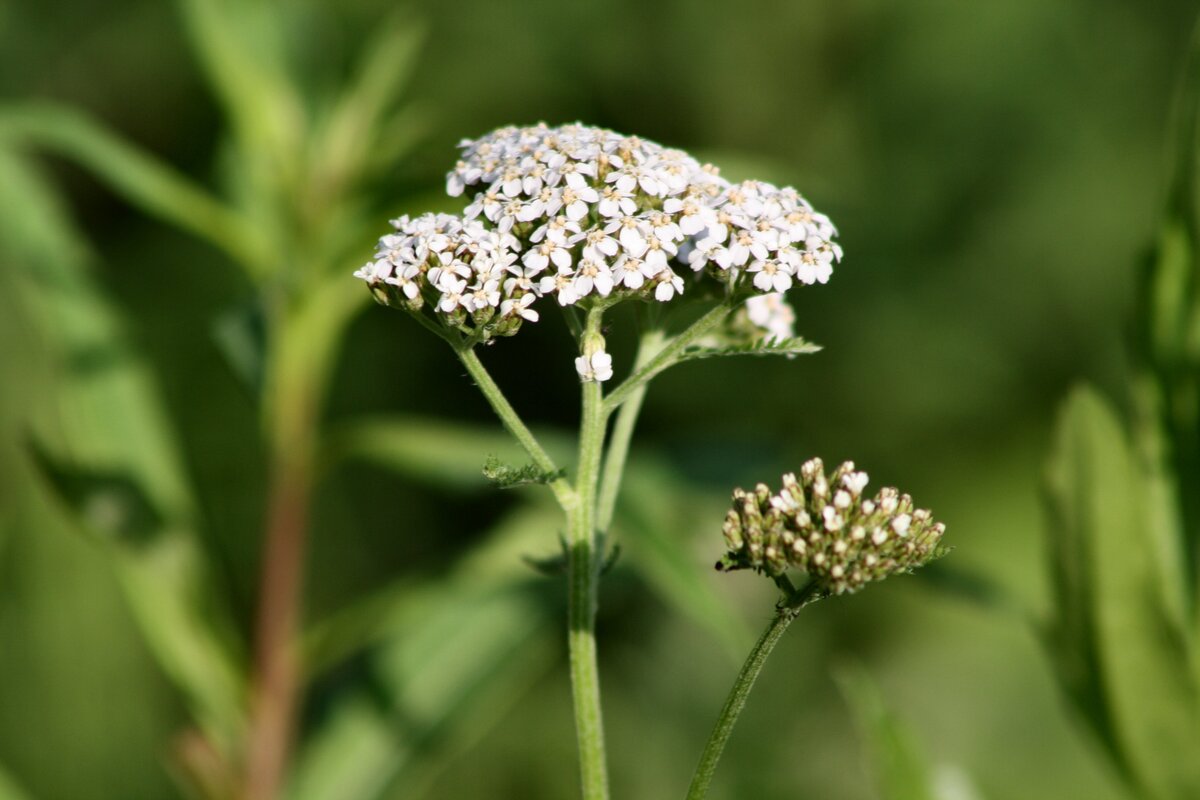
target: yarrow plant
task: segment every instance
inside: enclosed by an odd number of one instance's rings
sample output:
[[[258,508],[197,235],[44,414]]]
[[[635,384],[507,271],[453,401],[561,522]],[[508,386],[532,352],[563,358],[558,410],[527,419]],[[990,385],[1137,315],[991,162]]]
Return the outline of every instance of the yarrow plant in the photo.
[[[379,242],[373,259],[356,272],[381,304],[405,311],[450,345],[502,421],[534,462],[517,468],[489,462],[484,471],[508,484],[548,484],[567,517],[566,554],[571,680],[584,798],[607,798],[608,786],[594,628],[598,582],[605,558],[599,543],[608,532],[636,419],[649,381],[664,370],[690,359],[740,354],[793,356],[818,349],[793,334],[795,315],[784,294],[793,288],[827,283],[843,254],[833,224],[794,190],[760,181],[731,182],[685,153],[641,138],[576,124],[559,126],[506,127],[460,144],[461,158],[447,176],[447,193],[466,202],[462,213],[399,217]],[[701,760],[689,797],[703,797],[725,740],[769,649],[800,607],[816,598],[856,590],[869,581],[915,568],[937,554],[942,528],[893,489],[865,500],[866,475],[847,464],[827,478],[819,460],[812,460],[774,496],[765,486],[738,494],[724,528],[728,552],[717,566],[726,570],[750,568],[772,577],[785,593],[776,622],[752,652]],[[577,461],[570,478],[546,452],[492,379],[476,353],[476,347],[510,335],[559,308],[579,349],[573,365],[583,387]],[[638,350],[628,366],[609,354],[601,322],[606,311],[626,300],[637,304]],[[785,574],[790,567],[806,573],[809,581],[796,591]],[[620,371],[624,379],[605,391]]]

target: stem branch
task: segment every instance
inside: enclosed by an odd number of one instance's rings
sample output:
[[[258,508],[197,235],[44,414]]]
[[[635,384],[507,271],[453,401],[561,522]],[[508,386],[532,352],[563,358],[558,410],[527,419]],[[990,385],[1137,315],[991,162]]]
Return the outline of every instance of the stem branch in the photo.
[[[790,585],[779,584],[787,594],[778,606],[776,615],[756,643],[743,665],[732,687],[697,765],[687,796],[687,800],[701,800],[705,798],[720,757],[759,674],[773,649],[803,607],[817,598],[820,593],[815,583],[811,582],[798,591],[789,591]]]

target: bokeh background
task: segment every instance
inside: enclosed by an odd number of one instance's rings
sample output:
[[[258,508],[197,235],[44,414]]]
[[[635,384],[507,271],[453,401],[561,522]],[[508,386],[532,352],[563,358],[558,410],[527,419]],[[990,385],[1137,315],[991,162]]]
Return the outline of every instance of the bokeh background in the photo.
[[[947,523],[954,552],[945,567],[992,583],[1010,605],[978,603],[931,576],[900,579],[804,613],[770,662],[717,777],[722,797],[863,798],[878,796],[865,746],[834,676],[854,664],[873,676],[886,703],[950,784],[969,780],[986,799],[1122,798],[1119,783],[1060,697],[1031,625],[1048,607],[1039,483],[1056,405],[1080,377],[1110,386],[1120,380],[1133,273],[1162,205],[1172,92],[1196,12],[1194,2],[1087,0],[768,2],[409,2],[288,0],[268,7],[300,87],[316,95],[333,92],[372,33],[397,14],[422,40],[400,99],[416,143],[397,164],[368,178],[380,232],[397,212],[454,208],[440,189],[457,141],[507,123],[584,121],[664,142],[721,165],[725,174],[794,185],[838,224],[847,256],[829,284],[793,292],[800,333],[826,347],[814,357],[695,362],[662,376],[649,393],[632,458],[628,499],[614,533],[626,550],[602,589],[601,662],[616,797],[679,796],[738,664],[733,653],[770,617],[773,589],[752,576],[714,574],[722,509],[730,487],[777,477],[812,455],[854,459],[878,482],[900,484]],[[106,551],[85,534],[29,463],[24,421],[52,404],[50,351],[13,281],[31,265],[0,242],[0,396],[6,436],[0,490],[0,766],[33,797],[71,799],[178,797],[169,754],[188,712],[141,639]],[[258,406],[214,337],[214,321],[249,302],[252,287],[218,250],[140,212],[71,160],[49,156],[34,162],[65,205],[72,226],[63,253],[87,252],[88,272],[152,374],[200,510],[202,546],[217,592],[248,642],[255,603],[267,477]],[[0,5],[1,101],[49,100],[84,110],[201,183],[218,184],[228,127],[192,51],[176,4],[147,0],[18,0]],[[535,496],[357,459],[327,471],[317,489],[303,618],[315,624],[395,585],[447,582],[496,522],[538,508]],[[523,677],[489,696],[490,712],[426,743],[390,797],[572,797],[577,781],[555,583],[547,585]],[[365,303],[338,357],[324,419],[329,428],[371,414],[437,421],[472,459],[470,432],[496,428],[488,409],[441,343],[401,315]],[[568,340],[553,314],[483,354],[517,408],[542,429],[571,428],[578,410]],[[348,691],[371,676],[369,648],[316,679],[304,707],[304,731],[319,730]],[[653,559],[653,535],[682,546],[683,578]],[[619,367],[631,338],[618,317],[612,332]],[[344,264],[346,276],[371,254],[369,237]],[[530,554],[554,553],[552,522]]]

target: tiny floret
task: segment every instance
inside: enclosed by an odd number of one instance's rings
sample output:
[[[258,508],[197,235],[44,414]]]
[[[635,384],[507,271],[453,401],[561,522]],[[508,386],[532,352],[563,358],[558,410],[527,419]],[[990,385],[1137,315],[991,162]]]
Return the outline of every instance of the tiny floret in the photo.
[[[799,479],[793,474],[784,475],[779,494],[760,483],[753,492],[737,489],[722,529],[728,550],[717,566],[723,570],[752,569],[775,578],[792,568],[801,570],[818,583],[823,594],[852,593],[870,582],[915,569],[947,552],[941,543],[945,526],[933,521],[930,511],[914,508],[912,499],[892,488],[884,488],[872,499],[863,498],[868,476],[847,461],[828,476],[820,459],[813,459],[802,466]],[[830,494],[830,486],[840,487]]]
[[[603,351],[597,351],[589,356],[585,355],[580,356],[575,359],[575,366],[582,382],[604,382],[612,378],[613,374],[611,355]]]

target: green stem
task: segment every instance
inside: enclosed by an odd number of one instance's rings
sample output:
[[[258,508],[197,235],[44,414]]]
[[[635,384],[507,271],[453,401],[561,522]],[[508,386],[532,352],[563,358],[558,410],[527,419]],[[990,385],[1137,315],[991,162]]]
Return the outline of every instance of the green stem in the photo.
[[[596,528],[601,532],[607,532],[611,523],[628,454],[632,434],[649,384],[642,383],[631,391],[621,407],[614,425],[605,459],[597,510]],[[652,329],[642,335],[632,372],[636,373],[658,352],[666,337],[661,329]]]
[[[607,800],[608,786],[595,637],[599,559],[596,554],[596,494],[606,423],[600,385],[597,381],[582,384],[582,411],[575,491],[578,503],[568,515],[569,541],[568,577],[568,635],[574,711],[580,759],[583,796],[586,800]],[[599,335],[602,309],[592,307],[587,316],[583,341]]]
[[[819,589],[815,583],[810,583],[800,590],[790,590],[790,584],[780,584],[787,596],[779,604],[775,617],[757,641],[743,665],[731,689],[699,761],[688,791],[687,800],[704,800],[721,755],[758,676],[773,649],[803,607],[819,597]]]
[[[629,400],[635,392],[652,378],[677,362],[680,355],[685,349],[710,332],[725,318],[735,303],[727,299],[708,311],[675,337],[652,358],[634,372],[605,398],[604,411],[611,412]]]
[[[518,415],[473,350],[468,347],[454,348],[457,355],[505,427],[518,441],[541,470],[550,473],[557,473],[559,469]],[[549,484],[560,506],[569,513],[576,507],[577,501],[576,493],[564,478],[557,478]]]

